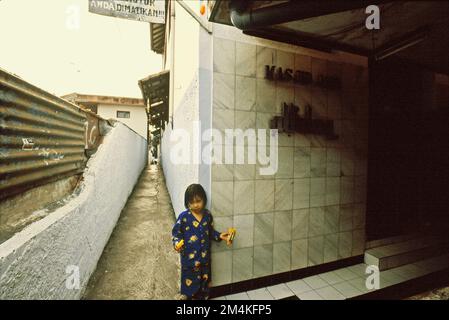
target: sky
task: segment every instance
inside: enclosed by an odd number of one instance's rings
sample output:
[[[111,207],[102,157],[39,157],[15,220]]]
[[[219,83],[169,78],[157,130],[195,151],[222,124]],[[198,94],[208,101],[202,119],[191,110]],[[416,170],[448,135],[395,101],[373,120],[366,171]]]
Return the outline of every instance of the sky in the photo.
[[[142,78],[162,70],[162,56],[151,51],[149,25],[148,23],[104,16],[88,12],[88,0],[0,0],[0,68],[19,76],[28,82],[58,96],[75,92],[79,93],[143,98],[137,83]]]

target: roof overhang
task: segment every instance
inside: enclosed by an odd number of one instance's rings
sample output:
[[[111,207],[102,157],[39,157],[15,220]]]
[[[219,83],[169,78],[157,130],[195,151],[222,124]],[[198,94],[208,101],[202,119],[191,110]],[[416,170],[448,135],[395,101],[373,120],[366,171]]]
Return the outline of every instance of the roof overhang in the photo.
[[[157,128],[164,128],[165,124],[168,120],[169,94],[170,71],[166,70],[149,76],[143,79],[138,82],[140,88],[146,105],[150,123]]]
[[[216,23],[235,25],[245,34],[328,52],[335,50],[349,52],[378,60],[391,56],[399,57],[438,72],[449,74],[449,1],[358,1],[328,0],[318,1],[313,0],[295,1],[229,1],[217,0],[209,1],[210,11],[209,20]],[[365,11],[367,6],[372,4],[378,5],[380,12],[380,30],[368,30],[365,24],[368,15]]]

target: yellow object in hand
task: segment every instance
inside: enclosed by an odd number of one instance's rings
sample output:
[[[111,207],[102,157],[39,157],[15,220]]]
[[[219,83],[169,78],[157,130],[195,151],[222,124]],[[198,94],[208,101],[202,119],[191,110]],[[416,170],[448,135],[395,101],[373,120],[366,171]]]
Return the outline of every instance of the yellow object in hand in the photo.
[[[184,239],[181,239],[180,241],[176,243],[175,248],[178,252],[182,247],[184,244]]]
[[[228,242],[232,242],[234,238],[236,233],[236,229],[234,228],[229,228],[228,231],[229,236],[228,237]]]

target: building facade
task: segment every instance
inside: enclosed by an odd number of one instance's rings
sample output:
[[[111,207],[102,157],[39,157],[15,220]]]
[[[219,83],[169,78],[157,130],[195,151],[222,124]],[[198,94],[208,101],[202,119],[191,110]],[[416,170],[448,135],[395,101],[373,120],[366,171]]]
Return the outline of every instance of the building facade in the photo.
[[[147,115],[143,99],[123,97],[102,96],[96,95],[87,95],[75,93],[63,96],[62,98],[88,109],[105,119],[114,119],[122,122],[141,136],[147,139],[148,126]]]
[[[388,170],[386,162],[379,162],[384,155],[388,155],[390,164],[396,160],[390,151],[394,149],[397,154],[406,154],[399,144],[393,145],[387,133],[382,134],[381,120],[399,140],[401,128],[395,129],[385,101],[377,101],[379,87],[373,87],[373,79],[380,79],[379,66],[368,59],[370,55],[343,45],[331,49],[314,48],[293,44],[293,38],[272,37],[268,31],[254,36],[225,22],[227,2],[214,2],[223,9],[215,14],[215,20],[223,19],[225,23],[211,23],[200,8],[204,1],[193,3],[169,1],[163,53],[164,68],[170,72],[168,121],[161,139],[161,162],[174,209],[177,215],[184,210],[183,197],[186,187],[192,183],[201,183],[207,192],[208,202],[218,230],[223,231],[232,226],[238,230],[232,247],[214,243],[212,250],[213,287],[234,286],[263,279],[265,283],[293,272],[334,265],[362,262],[367,243],[368,159],[374,164],[377,177],[371,176],[371,240],[414,232],[424,223],[414,216],[409,225],[387,229],[396,213],[404,219],[411,207],[404,206],[410,197],[396,192],[396,197],[381,192],[383,179],[390,181],[390,190],[406,190]],[[432,102],[443,93],[438,87],[447,81],[447,76],[420,69],[413,76],[415,83],[428,83],[410,91],[421,92],[415,98],[408,94],[407,103],[420,100],[415,109],[424,114],[437,106]],[[393,73],[379,83],[387,83],[391,108],[399,108],[400,90],[394,92],[395,79]],[[275,154],[277,158],[277,169],[271,174],[262,173],[267,164],[258,155],[253,162],[250,154]],[[226,139],[226,130],[244,132],[243,147],[238,145],[238,139],[231,139],[230,149]],[[211,149],[218,154],[212,162],[204,160],[203,156]],[[231,150],[233,162],[226,163],[226,150]],[[413,88],[411,81],[403,81],[402,88]],[[244,149],[244,161],[240,164],[236,158]],[[381,209],[378,203],[394,200]],[[392,70],[399,67],[394,63],[384,68]],[[371,108],[373,104],[384,114],[380,115]],[[408,166],[400,178],[406,177]],[[377,136],[371,137],[368,132],[375,132]],[[376,121],[369,118],[374,113]],[[251,140],[251,132],[257,137]],[[422,203],[430,203],[422,197]],[[439,221],[445,218],[437,214]],[[373,98],[372,87],[377,95]]]

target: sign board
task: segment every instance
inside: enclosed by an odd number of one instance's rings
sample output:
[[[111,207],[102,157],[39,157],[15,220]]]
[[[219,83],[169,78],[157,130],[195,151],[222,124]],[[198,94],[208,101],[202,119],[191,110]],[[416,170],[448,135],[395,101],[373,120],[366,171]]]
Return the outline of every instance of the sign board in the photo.
[[[146,22],[165,24],[165,0],[89,0],[89,12],[102,15],[121,18]]]

